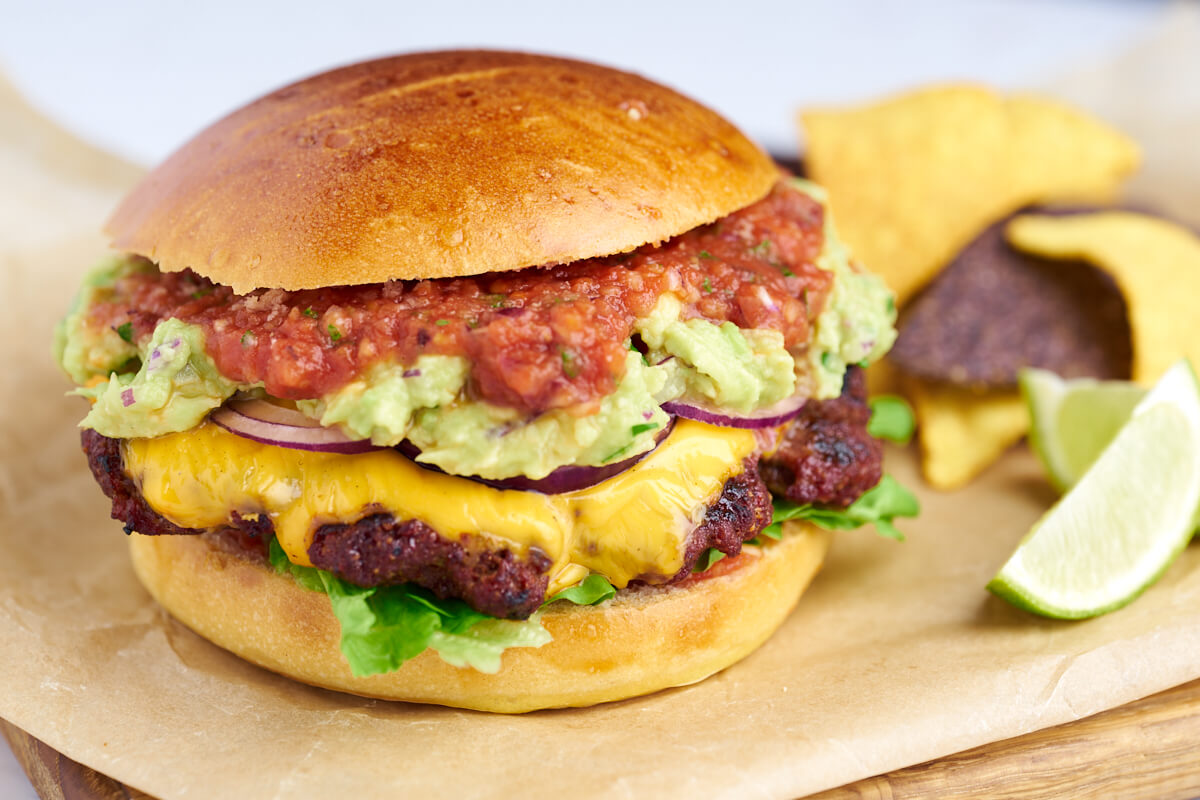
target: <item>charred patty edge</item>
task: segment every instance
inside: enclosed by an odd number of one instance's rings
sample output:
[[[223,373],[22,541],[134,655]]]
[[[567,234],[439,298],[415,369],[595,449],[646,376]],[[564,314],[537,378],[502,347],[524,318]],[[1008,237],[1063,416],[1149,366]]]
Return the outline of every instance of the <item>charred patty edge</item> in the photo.
[[[801,505],[808,504],[834,509],[845,508],[878,483],[882,476],[883,443],[870,435],[867,428],[871,416],[864,370],[853,365],[846,373],[841,395],[827,400],[809,400],[798,415],[781,430],[775,449],[761,458],[759,472],[771,492]]]

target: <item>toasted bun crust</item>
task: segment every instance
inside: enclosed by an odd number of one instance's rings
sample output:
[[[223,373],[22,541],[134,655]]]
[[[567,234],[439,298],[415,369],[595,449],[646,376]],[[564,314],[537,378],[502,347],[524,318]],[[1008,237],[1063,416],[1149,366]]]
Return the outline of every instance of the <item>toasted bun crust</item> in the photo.
[[[134,570],[153,597],[175,617],[202,636],[252,662],[306,683],[366,696],[512,713],[555,707],[586,706],[694,683],[740,660],[762,644],[782,623],[822,562],[830,540],[829,533],[801,523],[790,523],[783,541],[745,550],[744,557],[715,565],[713,574],[681,586],[624,591],[611,601],[589,608],[556,603],[542,617],[554,640],[539,648],[507,649],[500,672],[492,675],[450,665],[428,650],[390,674],[355,678],[339,651],[340,629],[325,595],[305,589],[263,566],[213,548],[201,536],[130,536]]]
[[[227,116],[199,134],[146,177],[120,205],[106,227],[115,248],[147,257],[169,272],[189,268],[240,293],[259,288],[304,289],[402,279],[451,277],[558,263],[628,251],[712,221],[764,197],[779,174],[769,158],[719,115],[668,89],[631,74],[571,60],[493,51],[451,51],[405,55],[362,63],[321,74],[276,91]]]

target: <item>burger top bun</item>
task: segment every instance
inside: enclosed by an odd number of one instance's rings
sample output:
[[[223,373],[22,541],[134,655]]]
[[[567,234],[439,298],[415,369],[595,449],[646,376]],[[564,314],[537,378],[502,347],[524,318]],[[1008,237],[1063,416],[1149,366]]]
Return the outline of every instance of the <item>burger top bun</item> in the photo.
[[[200,133],[142,180],[119,206],[106,227],[115,248],[150,258],[167,272],[189,268],[240,293],[265,286],[292,290],[403,279],[452,277],[560,263],[628,251],[712,221],[764,197],[779,175],[769,158],[721,116],[671,90],[631,74],[572,60],[506,52],[450,51],[397,56],[344,67],[282,88],[236,111]]]

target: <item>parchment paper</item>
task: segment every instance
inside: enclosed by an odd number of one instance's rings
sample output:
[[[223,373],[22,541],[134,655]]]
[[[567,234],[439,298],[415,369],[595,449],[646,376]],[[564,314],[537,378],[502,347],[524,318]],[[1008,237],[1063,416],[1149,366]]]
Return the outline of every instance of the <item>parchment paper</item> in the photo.
[[[68,387],[49,358],[51,324],[65,311],[81,273],[103,249],[96,228],[137,172],[56,132],[0,85],[0,246],[4,299],[0,322],[0,576],[0,715],[75,759],[158,797],[356,797],[419,796],[506,797],[530,791],[577,798],[639,796],[792,797],[1099,712],[1200,676],[1200,546],[1190,546],[1154,589],[1123,611],[1085,623],[1058,623],[1030,617],[989,596],[982,588],[1029,525],[1054,499],[1031,455],[1017,449],[964,492],[942,495],[922,490],[923,516],[905,525],[910,541],[900,545],[864,532],[840,533],[823,572],[778,635],[746,661],[696,686],[591,709],[502,716],[365,700],[306,687],[250,666],[198,638],[159,611],[135,580],[126,558],[124,536],[87,471],[74,425],[84,412],[83,400],[61,396]],[[1078,76],[1062,85],[1174,160],[1162,165],[1155,151],[1138,191],[1180,213],[1195,213],[1199,98],[1182,110],[1159,85],[1198,86],[1196,13],[1181,9],[1158,44],[1136,51],[1097,77]],[[892,450],[887,465],[906,485],[922,487],[910,453]]]

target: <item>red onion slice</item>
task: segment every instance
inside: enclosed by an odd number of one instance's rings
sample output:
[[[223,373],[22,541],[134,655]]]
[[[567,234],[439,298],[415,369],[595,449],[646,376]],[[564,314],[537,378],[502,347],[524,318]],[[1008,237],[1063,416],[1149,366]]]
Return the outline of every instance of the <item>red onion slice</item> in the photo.
[[[679,416],[717,426],[750,429],[757,429],[778,426],[796,417],[805,405],[807,398],[799,395],[794,395],[772,405],[744,415],[734,415],[697,404],[673,401],[662,404],[663,410]]]
[[[574,491],[596,485],[628,469],[653,452],[670,433],[674,425],[674,417],[655,437],[655,448],[616,463],[599,466],[581,466],[571,465],[560,467],[541,479],[534,479],[519,475],[503,479],[488,479],[477,476],[457,476],[503,490],[531,491],[546,494],[560,494]],[[394,448],[423,468],[444,473],[442,469],[432,464],[420,462],[415,459],[422,451],[406,439]]]
[[[373,445],[369,439],[353,440],[337,429],[326,427],[297,410],[278,406],[255,397],[230,401],[210,414],[213,422],[231,433],[266,444],[308,451],[348,454],[359,454],[382,448]]]

